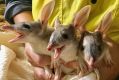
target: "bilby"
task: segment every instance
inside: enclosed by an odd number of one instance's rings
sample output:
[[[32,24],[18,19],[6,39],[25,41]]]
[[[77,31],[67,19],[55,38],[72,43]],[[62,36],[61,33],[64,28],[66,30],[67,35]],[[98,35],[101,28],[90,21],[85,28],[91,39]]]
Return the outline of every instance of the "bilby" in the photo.
[[[50,36],[53,31],[53,29],[49,28],[48,29],[47,23],[50,16],[51,15],[55,5],[55,1],[50,1],[49,3],[44,6],[42,11],[41,14],[41,19],[39,21],[29,22],[23,22],[19,23],[9,26],[3,26],[2,28],[5,30],[14,31],[17,35],[17,36],[9,41],[9,42],[16,43],[30,43],[31,47],[32,47],[34,52],[38,54],[42,54],[51,56],[52,54],[52,52],[50,52],[47,50],[47,46],[48,42]],[[51,72],[49,67],[48,66],[44,66],[45,71],[49,74],[49,79],[51,76],[52,72]]]
[[[59,67],[60,65],[62,71],[69,74],[70,73],[76,69],[69,69],[65,67],[59,63],[57,62],[60,60],[56,60],[60,58],[61,59],[65,61],[66,62],[77,60],[76,61],[78,60],[79,64],[79,67],[75,70],[77,71],[81,72],[79,71],[85,72],[83,71],[87,70],[87,66],[83,58],[82,59],[82,55],[79,54],[81,54],[78,48],[79,44],[79,41],[76,36],[77,34],[76,35],[76,30],[82,26],[86,26],[85,25],[88,19],[90,13],[91,7],[92,6],[88,5],[84,7],[80,10],[80,11],[76,13],[76,15],[73,20],[71,24],[67,25],[65,25],[61,24],[59,19],[56,19],[54,27],[55,29],[50,38],[48,45],[48,50],[55,50],[55,53],[53,59],[54,59],[54,63],[59,64]]]
[[[110,56],[108,45],[106,43],[106,41],[105,41],[103,36],[107,34],[106,33],[110,26],[110,24],[112,20],[112,13],[111,11],[105,15],[102,19],[100,23],[94,31],[95,32],[91,32],[87,30],[86,29],[84,26],[81,26],[80,33],[81,31],[81,37],[79,45],[79,47],[83,54],[85,60],[88,64],[90,69],[92,68],[93,70],[97,63],[99,62],[101,62],[99,61],[104,60],[105,64],[109,66],[112,66],[113,62],[111,58],[111,54]]]

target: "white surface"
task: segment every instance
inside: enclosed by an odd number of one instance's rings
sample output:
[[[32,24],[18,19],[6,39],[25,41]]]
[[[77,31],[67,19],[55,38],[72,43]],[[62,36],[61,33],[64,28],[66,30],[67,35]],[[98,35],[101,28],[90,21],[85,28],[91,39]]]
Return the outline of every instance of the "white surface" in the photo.
[[[17,54],[12,51],[12,50],[7,47],[3,45],[1,45],[0,48],[0,80],[34,80],[33,71],[32,67],[30,66],[29,65],[27,61],[25,60],[21,60],[16,57]]]

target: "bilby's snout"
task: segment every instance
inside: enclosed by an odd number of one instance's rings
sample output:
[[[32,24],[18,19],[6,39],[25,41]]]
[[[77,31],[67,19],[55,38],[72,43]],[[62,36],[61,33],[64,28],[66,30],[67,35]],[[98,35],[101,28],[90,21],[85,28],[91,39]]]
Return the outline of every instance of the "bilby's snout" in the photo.
[[[14,30],[14,28],[8,25],[4,25],[4,27],[3,25],[1,29],[4,30]]]
[[[51,43],[49,43],[47,47],[48,51],[51,51],[52,50],[54,45]]]

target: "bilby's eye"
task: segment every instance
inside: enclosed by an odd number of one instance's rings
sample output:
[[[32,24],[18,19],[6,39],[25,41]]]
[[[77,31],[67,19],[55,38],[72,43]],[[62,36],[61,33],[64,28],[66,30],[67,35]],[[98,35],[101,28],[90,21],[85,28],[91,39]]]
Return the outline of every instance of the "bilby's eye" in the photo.
[[[23,24],[23,28],[27,29],[31,29],[31,27],[27,24]]]
[[[63,33],[62,36],[64,39],[68,39],[68,35],[65,33]]]

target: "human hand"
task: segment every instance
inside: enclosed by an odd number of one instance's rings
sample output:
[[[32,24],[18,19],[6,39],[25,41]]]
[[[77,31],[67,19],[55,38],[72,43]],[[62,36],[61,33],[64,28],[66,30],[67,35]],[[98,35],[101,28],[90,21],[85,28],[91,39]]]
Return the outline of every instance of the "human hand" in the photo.
[[[45,67],[43,66],[50,65],[51,61],[51,57],[45,55],[41,55],[37,53],[35,53],[32,49],[31,45],[28,43],[26,43],[25,46],[25,52],[27,56],[30,63],[34,66]]]

